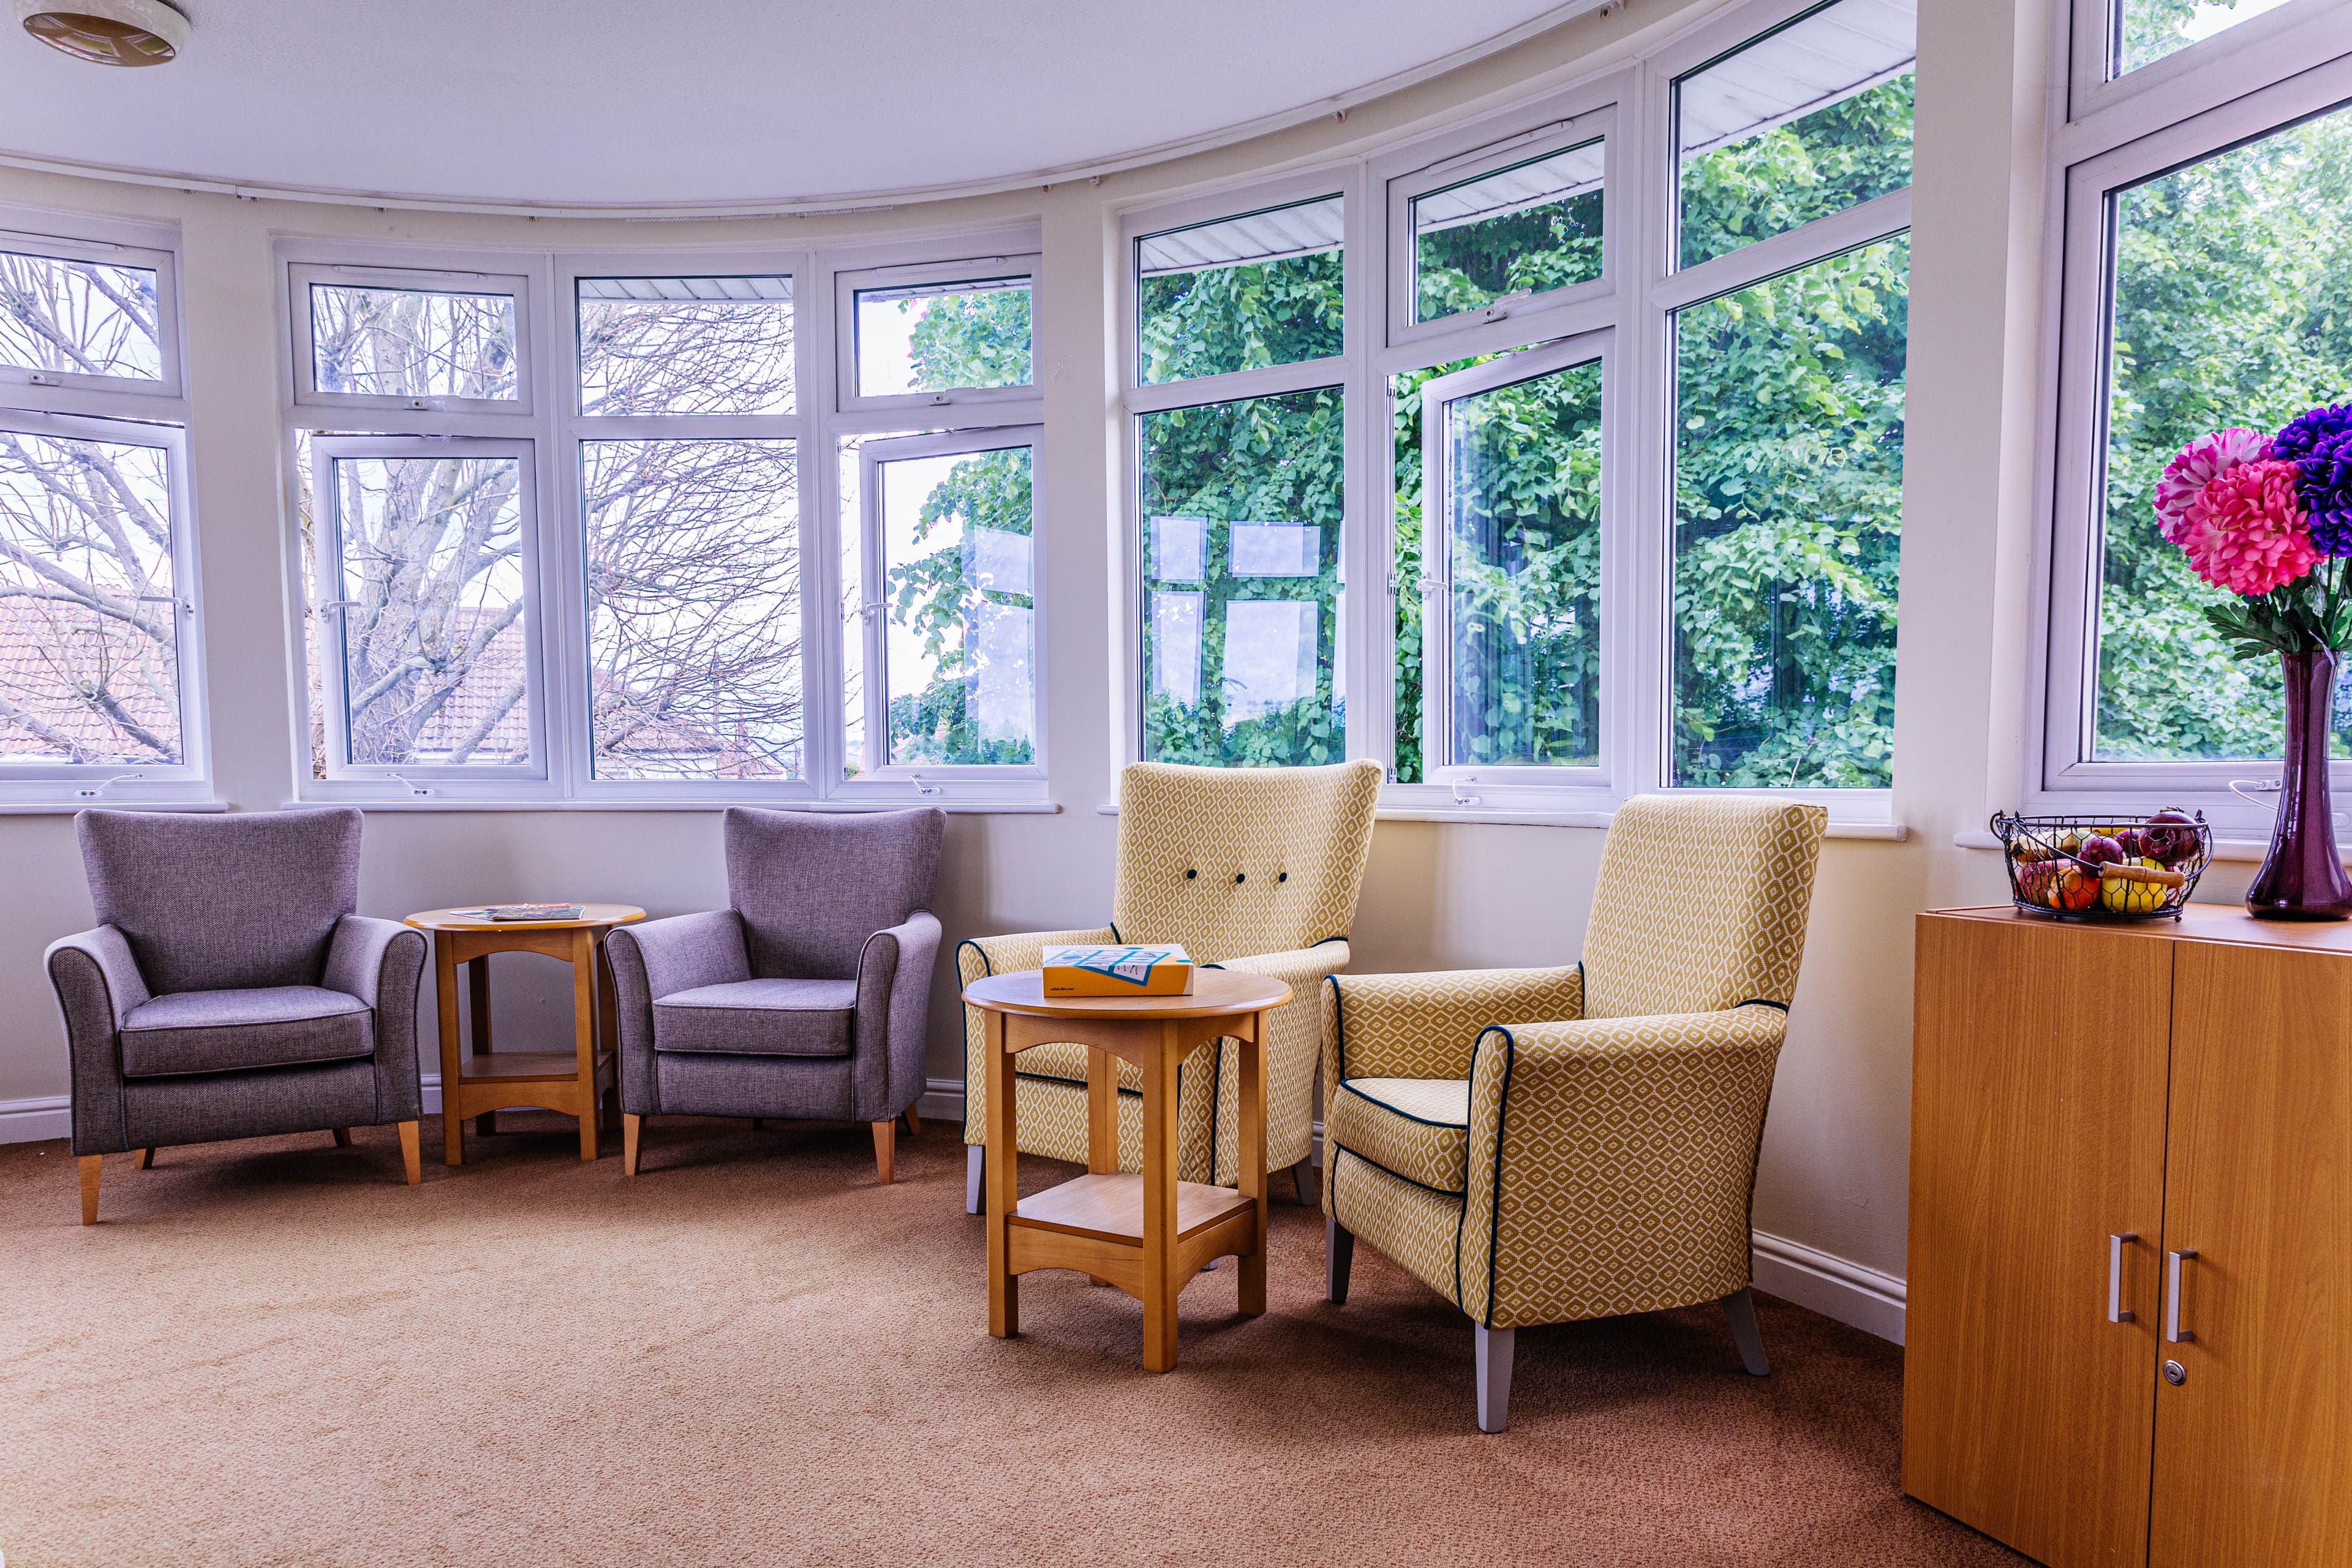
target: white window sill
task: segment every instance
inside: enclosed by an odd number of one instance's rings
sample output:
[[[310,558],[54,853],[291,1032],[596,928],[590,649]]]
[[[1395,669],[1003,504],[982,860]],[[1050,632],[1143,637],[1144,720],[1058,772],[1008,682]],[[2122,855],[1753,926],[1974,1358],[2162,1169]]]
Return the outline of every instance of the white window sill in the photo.
[[[993,802],[945,799],[802,800],[706,798],[700,799],[489,799],[438,796],[362,798],[357,796],[299,799],[282,803],[280,810],[356,808],[364,812],[519,813],[555,813],[719,812],[732,806],[824,814],[867,814],[931,805],[951,815],[1054,815],[1063,808],[1054,802]]]
[[[2217,861],[2258,864],[2266,858],[2270,840],[2216,837],[2211,859]],[[1969,830],[1957,833],[1952,837],[1955,847],[1959,848],[1997,851],[2002,847],[1998,837],[1985,830]],[[2339,856],[2348,867],[2352,867],[2352,849],[2339,846]]]
[[[0,816],[28,815],[74,815],[90,809],[133,812],[201,814],[226,813],[231,809],[227,803],[217,800],[162,801],[130,799],[104,798],[42,801],[0,801]]]
[[[1381,807],[1375,810],[1377,822],[1423,822],[1465,825],[1538,826],[1605,830],[1612,822],[1614,812],[1590,810],[1565,811],[1490,810],[1474,807],[1445,808]],[[1833,820],[1827,826],[1826,837],[1836,839],[1899,842],[1908,840],[1908,826],[1895,822]],[[1114,803],[1097,806],[1097,815],[1117,816],[1119,809]]]

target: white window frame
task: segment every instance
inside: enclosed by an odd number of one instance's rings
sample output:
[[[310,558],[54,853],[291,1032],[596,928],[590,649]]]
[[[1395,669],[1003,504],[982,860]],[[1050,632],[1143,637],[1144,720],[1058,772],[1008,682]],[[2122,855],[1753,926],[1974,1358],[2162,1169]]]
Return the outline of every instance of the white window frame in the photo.
[[[520,273],[494,273],[436,266],[390,267],[332,261],[292,264],[289,276],[295,404],[309,408],[476,415],[513,419],[530,419],[536,408],[540,335],[530,277]],[[479,296],[508,296],[513,300],[517,397],[499,399],[329,393],[318,389],[310,300],[313,285],[344,289]]]
[[[1567,307],[1612,293],[1610,240],[1617,226],[1613,206],[1618,171],[1615,105],[1610,102],[1470,150],[1440,156],[1409,174],[1387,177],[1387,342],[1391,348],[1450,335],[1465,326],[1492,324],[1517,316],[1524,325],[1548,308]],[[1422,321],[1416,320],[1418,299],[1418,245],[1412,224],[1412,204],[1423,196],[1597,140],[1602,141],[1602,275],[1580,283],[1538,292],[1514,292],[1481,309]]]
[[[89,764],[28,763],[0,764],[0,810],[48,810],[148,805],[219,809],[214,798],[205,693],[202,616],[186,433],[184,426],[81,415],[0,408],[0,428],[54,438],[152,447],[165,452],[168,479],[167,500],[176,624],[174,641],[182,763],[173,764],[124,763]]]
[[[2066,60],[2067,119],[2077,123],[2111,115],[2126,116],[2138,134],[2218,106],[2281,78],[2276,63],[2283,52],[2310,62],[2334,52],[2326,41],[2331,25],[2340,38],[2344,23],[2338,0],[2289,0],[2273,10],[2253,16],[2130,71],[2116,73],[2123,0],[2078,0],[2062,5],[2056,59]]]
[[[2114,197],[2130,187],[2352,102],[2352,0],[2324,0],[2334,32],[2303,31],[2294,52],[2262,24],[2300,9],[2298,5],[2250,20],[2110,84],[2116,87],[2168,66],[2178,93],[2115,98],[2095,115],[2053,131],[2050,147],[2051,217],[2044,258],[2047,296],[2059,301],[2046,320],[2042,356],[2044,432],[2040,458],[2032,677],[2029,684],[2023,810],[2060,814],[2134,815],[2168,804],[2202,811],[2226,837],[2266,837],[2270,815],[2229,789],[2230,781],[2275,776],[2276,761],[2099,762],[2091,760],[2104,496]],[[2245,81],[2251,61],[2265,61],[2271,83],[2226,97]],[[2178,111],[2153,131],[2146,121],[2168,100]],[[2352,763],[2338,762],[2331,770],[2340,787],[2352,786]],[[2312,40],[2324,36],[2336,56],[2315,64]],[[2078,17],[2105,0],[2079,0]]]
[[[859,606],[864,737],[869,763],[857,778],[843,780],[836,792],[842,799],[885,798],[900,804],[909,788],[919,797],[1009,805],[1041,800],[1046,778],[1046,667],[1047,621],[1043,518],[1034,478],[1045,432],[1041,424],[866,439],[858,447],[860,580],[866,594]],[[1032,764],[905,764],[872,759],[887,754],[888,740],[887,595],[879,594],[888,567],[879,469],[883,462],[918,458],[967,455],[1026,447],[1034,455],[1031,525],[1033,756]]]
[[[417,436],[376,437],[318,436],[313,437],[316,580],[312,590],[320,616],[318,634],[328,784],[390,784],[459,799],[504,795],[519,784],[544,786],[550,777],[543,631],[533,630],[548,604],[541,544],[537,444],[511,438]],[[369,764],[350,763],[342,605],[342,535],[339,521],[340,490],[331,478],[339,460],[432,460],[509,459],[517,464],[519,520],[523,551],[526,702],[531,761],[526,763]]]
[[[970,257],[955,260],[876,266],[834,273],[838,407],[844,411],[920,410],[1034,402],[1039,396],[1034,327],[1041,255],[1033,251]],[[858,292],[897,288],[1004,283],[1015,279],[1027,281],[1032,303],[1031,380],[1025,384],[1003,387],[949,389],[890,395],[866,395],[859,392],[856,299]]]
[[[184,362],[177,253],[156,234],[137,227],[77,218],[67,224],[57,216],[0,206],[0,251],[148,269],[157,275],[157,331],[161,377],[152,381],[135,377],[43,371],[0,363],[0,396],[12,405],[131,418],[184,418],[184,409],[156,410],[147,405],[184,402]],[[73,236],[44,231],[45,223],[75,229]]]

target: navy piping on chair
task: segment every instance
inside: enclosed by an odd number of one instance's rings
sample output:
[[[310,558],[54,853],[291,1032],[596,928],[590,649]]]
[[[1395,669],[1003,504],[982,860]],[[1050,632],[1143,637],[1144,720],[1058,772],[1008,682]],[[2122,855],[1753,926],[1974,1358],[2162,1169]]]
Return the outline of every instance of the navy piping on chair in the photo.
[[[1496,1143],[1493,1184],[1494,1197],[1489,1227],[1489,1268],[1488,1295],[1483,1326],[1491,1329],[1494,1312],[1496,1264],[1500,1227],[1500,1173],[1507,1123],[1510,1085],[1516,1062],[1516,1040],[1509,1030],[1499,1026],[1490,1026],[1481,1033],[1480,1044],[1488,1033],[1502,1035],[1507,1049],[1503,1083],[1498,1102]],[[1459,1245],[1457,1241],[1457,1270],[1459,1264]],[[1466,1222],[1466,1191],[1464,1206]],[[1475,1047],[1473,1075],[1475,1083]]]

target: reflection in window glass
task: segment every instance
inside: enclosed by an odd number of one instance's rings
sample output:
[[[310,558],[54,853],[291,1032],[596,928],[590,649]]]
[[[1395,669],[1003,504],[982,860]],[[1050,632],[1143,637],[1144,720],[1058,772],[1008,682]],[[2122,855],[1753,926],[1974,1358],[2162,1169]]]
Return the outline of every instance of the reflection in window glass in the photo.
[[[2118,0],[2116,75],[2133,70],[2284,4],[2286,0]]]
[[[1890,783],[1904,429],[1908,237],[1895,237],[1677,313],[1678,420],[1675,456],[1672,783],[1689,786],[1884,787]]]
[[[1147,384],[1335,356],[1343,351],[1344,198],[1334,196],[1142,237],[1137,245],[1140,383]]]
[[[1032,282],[1025,277],[856,290],[855,297],[856,391],[862,396],[897,395],[920,392],[1031,385],[1032,382]]]
[[[2189,438],[2239,425],[2268,432],[2310,407],[2352,395],[2352,110],[2342,110],[2115,195],[2112,311],[2094,756],[2108,760],[2278,757],[2282,750],[2282,694],[2276,661],[2236,661],[2200,611],[2221,595],[2192,576],[2182,552],[2164,542],[2151,511],[2155,488],[2167,462]],[[2352,738],[2352,681],[2337,702],[2338,744]]]
[[[341,458],[331,463],[339,606],[343,649],[341,698],[347,718],[347,763],[356,765],[513,764],[530,761],[525,559],[517,458]]]
[[[1032,558],[1032,448],[1023,446],[980,452],[888,459],[878,464],[887,612],[885,644],[890,762],[901,765],[1023,764],[1035,762],[1034,563]]]
[[[0,363],[30,370],[152,381],[162,378],[158,306],[158,274],[148,269],[0,249]]]
[[[515,302],[510,295],[313,284],[310,292],[315,384],[319,393],[396,397],[440,397],[499,401],[518,400]]]
[[[1680,195],[1680,264],[1686,268],[1904,187],[1910,183],[1916,0],[1838,0],[1681,79],[1675,89]]]
[[[800,776],[803,717],[797,465],[792,440],[592,440],[582,443],[582,479],[586,548],[591,766],[599,778],[783,779]]]
[[[783,276],[582,279],[576,283],[582,410],[588,416],[791,414],[794,410],[793,279]]]
[[[1424,321],[1485,307],[1507,294],[1541,292],[1572,286],[1601,277],[1604,142],[1597,139],[1417,196],[1412,202],[1411,222],[1415,251],[1415,320]]]
[[[1596,361],[1450,400],[1444,405],[1449,647],[1453,684],[1447,759],[1457,764],[1594,764],[1599,750],[1601,374]]]
[[[167,454],[162,448],[0,429],[0,768],[11,763],[177,763],[182,762],[176,605],[172,555]]]
[[[1337,680],[1339,527],[1343,503],[1343,402],[1339,389],[1328,388],[1150,414],[1139,416],[1142,509],[1152,536],[1146,551],[1143,755],[1150,760],[1210,764],[1284,765],[1337,761],[1344,752],[1343,696]]]

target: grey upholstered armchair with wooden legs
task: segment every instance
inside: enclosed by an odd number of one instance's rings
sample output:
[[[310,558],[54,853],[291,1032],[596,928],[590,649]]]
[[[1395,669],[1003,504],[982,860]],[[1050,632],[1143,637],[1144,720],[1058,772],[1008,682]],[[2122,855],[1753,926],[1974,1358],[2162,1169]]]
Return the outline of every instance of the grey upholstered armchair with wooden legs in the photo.
[[[945,819],[936,807],[863,816],[730,808],[723,820],[730,908],[617,928],[606,941],[617,1002],[625,1173],[637,1173],[644,1118],[663,1114],[868,1121],[882,1184],[893,1181],[896,1122],[923,1092],[928,1001],[941,926],[929,910]]]
[[[362,818],[356,809],[218,816],[87,811],[76,822],[99,926],[50,944],[44,960],[63,1015],[71,1061],[71,1148],[80,1165],[83,1224],[96,1223],[102,1156],[137,1151],[146,1169],[159,1146],[326,1130],[342,1145],[353,1126],[397,1124],[409,1184],[421,1180],[415,1007],[426,947],[421,932],[355,913]]]

